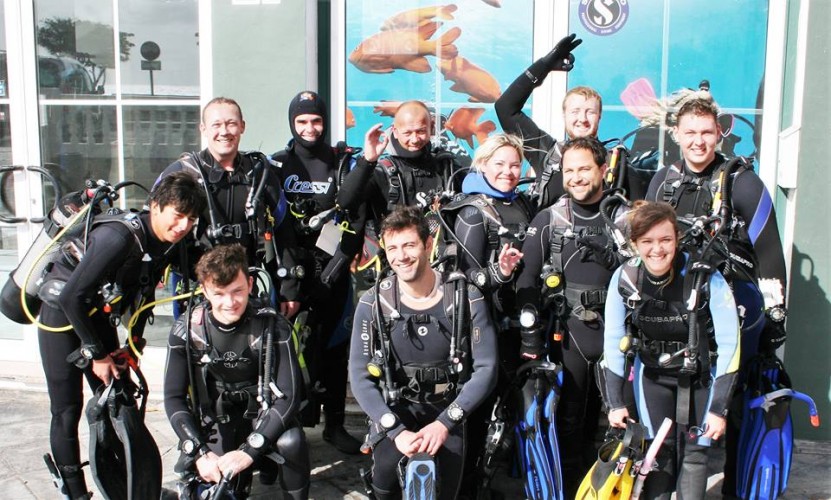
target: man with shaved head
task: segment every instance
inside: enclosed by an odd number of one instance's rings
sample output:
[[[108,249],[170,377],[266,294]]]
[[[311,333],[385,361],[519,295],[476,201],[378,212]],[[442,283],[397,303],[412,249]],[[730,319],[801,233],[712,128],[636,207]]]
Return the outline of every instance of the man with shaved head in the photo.
[[[380,222],[396,205],[419,205],[426,208],[430,206],[438,194],[451,187],[447,183],[461,180],[451,178],[456,168],[451,155],[446,152],[434,152],[431,143],[432,121],[431,112],[423,102],[413,100],[402,103],[396,111],[392,126],[384,132],[382,124],[376,124],[365,134],[364,156],[359,159],[355,168],[346,179],[338,196],[338,205],[350,211],[367,210],[364,214],[368,219]]]

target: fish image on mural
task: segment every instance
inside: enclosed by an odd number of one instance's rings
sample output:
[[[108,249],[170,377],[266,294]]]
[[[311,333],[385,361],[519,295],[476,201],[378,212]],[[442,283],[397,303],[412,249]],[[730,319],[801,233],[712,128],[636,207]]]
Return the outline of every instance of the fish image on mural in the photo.
[[[392,101],[382,100],[380,105],[373,106],[373,113],[378,114],[383,117],[393,117],[395,113],[398,108],[402,103],[402,101]]]
[[[349,57],[349,62],[362,71],[369,73],[390,73],[397,69],[402,69],[419,73],[426,73],[432,69],[428,61],[424,56],[429,55],[435,56],[440,53],[443,57],[455,57],[459,51],[453,43],[461,34],[461,29],[457,27],[452,28],[435,39],[431,39],[441,24],[437,22],[426,22],[415,28],[379,32],[363,40],[352,52]]]
[[[426,22],[432,21],[436,18],[443,20],[454,20],[452,13],[456,11],[458,7],[454,4],[450,4],[444,6],[428,7],[413,9],[401,12],[385,20],[380,29],[384,31],[396,30],[417,27]]]
[[[493,103],[501,96],[501,88],[496,79],[489,72],[460,56],[450,59],[442,58],[439,62],[440,70],[445,79],[455,83],[450,90],[470,95],[469,102]]]
[[[347,0],[346,5],[346,34],[344,48],[346,104],[354,113],[355,127],[351,118],[344,117],[347,143],[362,143],[367,125],[381,122],[387,127],[400,104],[411,99],[423,102],[437,118],[431,133],[434,147],[444,147],[449,139],[468,155],[489,134],[500,130],[493,105],[507,86],[526,65],[533,52],[533,22],[534,0],[493,1],[471,0],[443,0],[415,3],[410,0]],[[503,3],[511,12],[501,10]]]
[[[475,149],[473,138],[475,137],[480,145],[488,136],[488,135],[496,130],[496,126],[494,122],[489,120],[477,123],[485,111],[484,108],[461,107],[452,112],[445,123],[444,128],[452,133],[457,139],[466,141],[471,149]]]
[[[346,128],[348,129],[356,126],[356,120],[353,112],[350,108],[346,107],[345,110]]]

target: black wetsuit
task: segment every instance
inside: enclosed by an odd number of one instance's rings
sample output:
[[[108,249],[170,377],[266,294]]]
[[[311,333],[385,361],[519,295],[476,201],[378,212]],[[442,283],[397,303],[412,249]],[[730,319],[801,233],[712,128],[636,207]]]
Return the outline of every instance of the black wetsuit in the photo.
[[[102,312],[101,287],[106,283],[119,282],[123,293],[120,303],[122,308],[128,308],[140,297],[152,303],[155,286],[172,256],[178,258],[178,250],[159,240],[151,230],[149,214],[145,212],[135,218],[141,229],[134,229],[120,222],[97,223],[89,233],[86,251],[82,260],[74,268],[63,260],[57,261],[43,281],[57,280],[67,281],[56,303],[44,302],[39,321],[48,327],[62,327],[70,323],[74,329],[57,334],[38,328],[38,338],[50,402],[51,419],[50,442],[55,461],[63,472],[73,498],[79,498],[87,492],[83,478],[83,472],[72,474],[73,468],[78,468],[81,461],[78,437],[78,427],[83,407],[82,375],[86,377],[93,390],[103,383],[92,373],[92,364],[82,371],[68,362],[66,357],[83,345],[94,350],[94,359],[102,359],[119,347],[118,334],[108,315]],[[133,336],[141,336],[150,310],[146,310],[132,331]],[[142,266],[142,259],[145,254],[152,259]],[[93,307],[99,309],[91,317],[89,313]]]
[[[533,120],[521,110],[530,97],[534,89],[543,83],[544,77],[533,83],[526,72],[518,76],[493,105],[502,128],[505,132],[515,134],[523,138],[525,149],[525,156],[539,181],[544,183],[539,204],[540,209],[551,205],[565,193],[560,165],[561,158],[560,143],[545,131],[541,130]],[[646,182],[635,173],[633,169],[627,168],[624,181],[628,197],[632,200],[641,199],[645,193]],[[547,165],[551,176],[546,180],[542,181]]]
[[[191,260],[195,263],[201,252],[217,244],[240,243],[246,248],[250,264],[254,265],[268,259],[270,268],[277,264],[268,257],[270,249],[266,248],[266,257],[259,255],[260,245],[259,236],[253,229],[246,215],[246,205],[252,186],[252,172],[255,164],[250,156],[239,153],[234,162],[234,171],[227,171],[214,159],[209,150],[206,149],[195,154],[195,158],[189,154],[184,155],[165,169],[156,181],[174,172],[181,171],[189,171],[198,179],[203,178],[207,184],[209,202],[204,212],[200,216],[197,231],[199,242],[196,254]],[[271,164],[265,166],[268,174],[257,214],[257,230],[261,233],[273,231],[272,241],[279,246],[293,246],[294,236],[289,226],[283,222],[287,204],[280,188],[280,181]],[[274,226],[263,216],[267,211],[274,219]],[[287,268],[293,267],[293,262],[282,262],[283,266]],[[282,298],[286,300],[296,300],[295,296]],[[221,227],[211,231],[211,224]],[[201,168],[201,174],[196,168]]]
[[[498,259],[502,246],[507,243],[518,249],[525,238],[532,212],[530,202],[522,196],[512,193],[506,197],[486,184],[482,185],[484,178],[479,174],[470,174],[465,184],[467,190],[478,175],[476,182],[483,190],[500,197],[493,197],[482,194],[471,194],[469,201],[476,198],[490,205],[497,215],[499,223],[508,230],[504,235],[497,235],[498,230],[476,205],[467,205],[460,209],[454,224],[454,232],[460,243],[457,252],[460,270],[465,273],[469,282],[475,283],[487,299],[498,335],[500,368],[496,389],[489,399],[470,417],[468,426],[469,448],[462,493],[473,494],[475,488],[483,484],[477,460],[483,452],[487,430],[496,396],[503,394],[518,368],[520,339],[518,325],[519,310],[516,306],[516,291],[513,276],[503,277],[498,267]],[[476,274],[485,276],[484,283],[476,281]]]
[[[465,456],[467,418],[488,396],[496,379],[497,351],[494,329],[488,313],[488,307],[476,287],[468,286],[469,314],[469,328],[465,331],[470,340],[462,343],[461,349],[466,351],[465,369],[471,376],[458,393],[454,390],[439,392],[439,386],[446,386],[446,382],[433,384],[424,382],[413,386],[403,370],[404,366],[441,365],[444,374],[450,351],[452,325],[445,308],[444,287],[438,274],[437,292],[433,301],[418,303],[409,302],[402,293],[399,307],[402,319],[393,321],[389,334],[395,360],[394,381],[403,392],[397,402],[388,404],[383,395],[382,382],[369,374],[366,367],[378,346],[377,332],[373,309],[376,302],[376,288],[372,289],[361,298],[355,314],[350,357],[350,377],[353,393],[371,421],[370,438],[379,438],[373,449],[372,482],[378,500],[400,497],[396,468],[403,455],[396,448],[394,440],[404,429],[415,432],[435,421],[441,422],[451,433],[437,455],[437,473],[441,500],[456,498]],[[394,426],[379,437],[381,416],[392,412],[397,418]],[[448,408],[452,403],[462,409],[464,418],[455,422],[448,414]],[[392,286],[394,276],[381,282],[381,288]]]
[[[190,457],[183,453],[176,470],[180,474],[196,471],[195,461],[205,446],[220,455],[239,448],[255,460],[255,465],[242,472],[236,486],[237,498],[244,498],[250,489],[251,472],[254,467],[266,468],[271,461],[264,455],[273,450],[286,459],[281,468],[281,488],[293,498],[307,498],[310,469],[308,449],[304,434],[297,420],[302,379],[288,323],[280,317],[269,318],[258,314],[259,305],[251,302],[243,318],[231,325],[223,325],[212,316],[208,302],[197,305],[191,317],[190,344],[187,348],[187,317],[180,317],[172,328],[168,342],[168,355],[164,386],[165,409],[179,440],[196,440],[195,455]],[[266,339],[265,331],[270,320],[274,325],[274,367],[271,378],[279,392],[273,393],[273,404],[264,411],[257,400],[258,382],[264,363],[263,343]],[[252,433],[262,434],[265,444],[256,449],[245,440]],[[187,354],[190,353],[194,380],[192,389],[198,401],[189,401],[190,378]],[[190,409],[199,408],[211,425],[202,427]],[[206,393],[208,401],[199,400]]]
[[[731,188],[730,205],[737,224],[737,237],[727,242],[733,258],[730,265],[743,269],[743,274],[733,273],[726,276],[731,285],[737,303],[744,314],[742,318],[741,354],[742,366],[758,351],[766,320],[764,313],[765,305],[756,280],[765,278],[779,280],[784,295],[787,286],[784,255],[772,198],[759,177],[751,170],[741,170],[734,178]],[[713,162],[700,173],[693,172],[681,161],[656,173],[651,182],[646,200],[676,202],[676,211],[680,217],[710,215],[713,193],[705,189],[698,189],[698,185],[711,179],[715,173],[727,160],[723,155],[717,154]],[[727,456],[723,492],[735,496],[735,468],[739,426],[741,425],[740,402],[736,401],[732,409],[738,414],[728,419],[728,431],[726,436]],[[677,190],[671,192],[670,188],[679,178],[683,181]]]
[[[432,203],[433,197],[444,190],[447,179],[445,160],[438,160],[433,153],[429,144],[415,155],[396,154],[392,144],[387,150],[393,153],[381,157],[378,162],[369,163],[362,157],[358,159],[356,167],[346,178],[338,195],[338,204],[346,210],[357,210],[363,203],[367,203],[369,219],[380,222],[393,206],[422,204],[426,206]],[[399,184],[400,188],[390,188],[390,178],[395,186]],[[391,173],[393,166],[397,173]]]
[[[717,358],[701,356],[699,372],[690,376],[690,405],[685,408],[678,408],[682,373],[683,355],[663,368],[658,362],[660,354],[675,354],[687,345],[691,318],[686,306],[689,290],[685,290],[684,269],[687,257],[679,252],[674,261],[672,271],[663,276],[651,276],[637,259],[632,259],[617,270],[611,279],[605,311],[606,329],[604,341],[606,392],[611,411],[627,406],[624,388],[632,376],[639,421],[647,427],[649,439],[654,437],[665,416],[677,423],[683,419],[678,411],[685,411],[689,425],[673,425],[674,433],[666,438],[657,457],[658,469],[649,473],[644,486],[644,498],[668,499],[676,488],[680,498],[704,498],[706,487],[709,438],[690,439],[690,432],[701,429],[709,412],[721,416],[726,414],[736,379],[739,354],[738,321],[736,306],[727,283],[718,271],[708,277],[699,303],[700,311],[693,320],[698,321],[699,337],[704,353],[717,352]],[[621,339],[627,334],[627,325],[630,321],[641,346],[636,353],[633,369],[620,348]],[[628,284],[629,293],[621,293],[622,284]]]
[[[532,307],[539,312],[544,336],[556,330],[562,333],[562,342],[550,342],[550,357],[563,365],[563,387],[557,411],[557,427],[566,493],[571,496],[596,458],[594,439],[598,424],[601,402],[594,378],[594,367],[603,353],[604,324],[602,316],[606,289],[618,261],[609,266],[581,257],[590,249],[577,242],[577,238],[588,236],[604,247],[611,247],[611,242],[605,224],[599,212],[599,203],[584,205],[565,197],[552,206],[542,211],[534,217],[522,248],[524,267],[517,280],[517,295],[520,309]],[[560,248],[562,268],[559,272],[567,303],[557,319],[553,303],[544,308],[541,299],[543,266],[551,262],[552,234],[555,227],[560,233],[568,227],[575,237],[565,237]],[[584,307],[588,312],[579,312]]]
[[[320,401],[323,403],[327,426],[343,426],[346,393],[349,328],[341,325],[345,313],[351,318],[353,307],[349,302],[351,283],[348,270],[350,263],[362,244],[362,229],[354,224],[341,233],[340,243],[334,257],[316,246],[321,231],[309,228],[309,218],[334,207],[337,193],[338,159],[331,147],[322,142],[310,148],[292,140],[286,149],[272,155],[273,160],[280,163],[280,168],[275,169],[289,204],[288,219],[296,236],[297,244],[291,248],[283,248],[279,255],[284,261],[290,252],[294,254],[293,260],[307,271],[303,279],[284,279],[282,296],[298,296],[303,311],[308,311],[308,325],[312,330],[303,353],[309,372],[311,386],[322,385],[310,396],[317,398],[302,414],[303,425],[314,426],[319,421]],[[292,287],[299,288],[299,292],[289,292]],[[344,217],[342,213],[336,223],[340,223]]]

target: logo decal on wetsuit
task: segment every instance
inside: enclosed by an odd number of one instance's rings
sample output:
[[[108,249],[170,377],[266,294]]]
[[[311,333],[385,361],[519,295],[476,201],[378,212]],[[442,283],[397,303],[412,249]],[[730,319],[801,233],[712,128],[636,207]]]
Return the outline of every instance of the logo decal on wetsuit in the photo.
[[[284,190],[289,193],[318,194],[324,194],[328,192],[332,182],[321,182],[301,181],[298,175],[294,174],[287,177],[284,182]]]
[[[222,360],[226,368],[232,368],[236,367],[238,360],[238,356],[236,352],[231,351],[223,353]]]
[[[629,14],[628,0],[581,0],[578,10],[578,16],[582,24],[587,30],[596,35],[605,36],[614,34],[622,28],[628,20]]]
[[[418,335],[423,337],[427,335],[428,331],[428,328],[425,326],[419,326],[417,329],[417,333]]]

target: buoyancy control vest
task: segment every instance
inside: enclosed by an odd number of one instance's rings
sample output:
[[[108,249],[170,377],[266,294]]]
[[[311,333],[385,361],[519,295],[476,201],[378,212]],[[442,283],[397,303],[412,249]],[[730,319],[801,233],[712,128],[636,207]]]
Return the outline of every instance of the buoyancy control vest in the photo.
[[[753,168],[745,158],[739,157],[735,166],[721,154],[717,154],[716,158],[719,163],[713,167],[709,175],[695,175],[687,172],[681,160],[667,168],[667,173],[661,188],[658,193],[660,200],[668,203],[674,207],[680,217],[692,217],[718,215],[723,202],[729,206],[730,219],[728,223],[726,243],[730,256],[729,265],[720,267],[727,280],[738,279],[756,282],[759,278],[759,264],[748,231],[748,223],[732,207],[732,199],[722,200],[720,192],[725,181],[729,183],[728,189],[732,192],[732,185],[740,174]]]
[[[549,252],[548,261],[544,264],[541,272],[543,307],[553,307],[555,313],[564,321],[571,313],[583,321],[596,321],[602,313],[606,301],[607,291],[606,286],[576,284],[568,282],[564,277],[565,261],[563,251],[567,242],[583,236],[606,234],[609,246],[613,241],[605,225],[593,226],[576,224],[571,205],[571,199],[565,195],[549,208],[550,219]],[[612,218],[616,219],[623,206],[619,206]]]
[[[292,217],[294,231],[300,235],[309,235],[318,234],[324,223],[338,216],[339,207],[335,207],[337,194],[347,174],[353,169],[356,162],[355,157],[362,148],[354,148],[341,141],[334,147],[322,146],[330,150],[317,150],[302,154],[294,149],[299,148],[292,140],[286,148],[272,155],[271,159],[283,170],[283,191],[289,202],[288,210]],[[314,169],[309,169],[309,164],[318,166],[316,179]],[[326,175],[322,176],[320,166],[326,165]],[[331,157],[326,156],[331,152]]]
[[[269,310],[252,299],[241,323],[233,326],[233,331],[226,332],[210,318],[210,307],[206,301],[193,308],[190,319],[190,332],[184,340],[189,343],[189,360],[194,372],[194,391],[201,416],[223,423],[228,421],[229,406],[238,405],[246,406],[245,418],[251,419],[256,417],[259,409],[257,400],[261,390],[260,382],[263,378],[264,346],[268,328],[276,328],[275,315],[257,312]],[[185,337],[185,327],[175,332],[181,337]]]
[[[453,153],[440,148],[434,148],[430,153],[411,162],[404,158],[388,155],[379,159],[378,166],[385,174],[388,182],[387,203],[386,211],[390,212],[398,205],[417,205],[427,208],[431,206],[437,197],[446,191],[455,191],[460,183],[457,174],[465,172],[466,168],[456,167]]]
[[[278,224],[285,215],[286,205],[284,198],[274,200],[275,206],[272,214],[272,207],[261,207],[270,176],[275,174],[269,171],[274,165],[266,156],[258,152],[240,152],[239,168],[231,172],[208,164],[202,152],[187,152],[178,159],[185,168],[197,174],[206,191],[208,218],[204,236],[211,245],[234,243],[242,243],[249,251],[249,257],[252,257],[260,233]],[[224,198],[220,198],[220,193],[226,193]]]
[[[637,353],[645,367],[656,369],[678,370],[683,365],[683,356],[672,356],[681,352],[688,346],[690,321],[699,321],[703,328],[699,328],[699,344],[703,360],[701,371],[709,370],[710,364],[714,362],[716,347],[712,319],[708,312],[709,289],[706,284],[700,290],[699,307],[694,318],[690,318],[685,302],[692,292],[693,282],[685,262],[679,260],[673,264],[673,273],[682,278],[667,284],[668,295],[676,297],[658,298],[646,292],[646,271],[637,256],[623,264],[618,285],[618,291],[622,298],[626,309],[627,340],[621,347],[630,357]],[[672,286],[675,290],[669,291]]]
[[[482,194],[459,194],[439,211],[448,226],[452,230],[459,215],[467,207],[473,207],[482,214],[487,240],[487,257],[486,262],[478,262],[478,257],[468,254],[480,268],[484,268],[497,260],[500,250],[505,243],[520,246],[526,237],[532,210],[526,198],[519,196],[513,200],[512,204],[517,206],[517,210],[500,209],[499,201],[489,196]],[[447,249],[456,246],[462,247],[462,243],[456,239],[455,235],[445,233],[444,244],[447,248],[441,254],[448,251],[456,255],[461,251],[467,251],[463,248]]]
[[[459,272],[441,283],[443,294],[441,306],[446,318],[438,318],[427,311],[402,313],[397,276],[385,277],[374,290],[376,297],[372,307],[373,316],[371,350],[376,355],[370,363],[371,373],[373,369],[378,370],[375,374],[384,384],[385,397],[390,404],[400,396],[413,401],[439,401],[456,395],[470,377],[472,366],[469,326],[470,304],[466,281]],[[408,338],[424,337],[432,335],[448,339],[449,346],[447,358],[418,362],[402,359],[394,346],[392,335],[403,335]],[[441,319],[449,320],[450,331]],[[388,377],[381,377],[381,370]],[[443,279],[437,275],[436,279]]]
[[[147,296],[156,285],[152,279],[154,265],[151,258],[146,254],[147,242],[147,234],[138,212],[129,211],[125,212],[117,208],[113,208],[93,218],[89,231],[103,224],[119,223],[128,228],[135,241],[122,266],[106,277],[100,287],[96,305],[109,315],[113,326],[120,324],[122,313],[128,311],[133,312],[138,308],[137,299]],[[61,246],[53,261],[44,270],[44,275],[39,281],[38,297],[45,303],[56,309],[61,309],[57,301],[63,288],[73,271],[84,257],[86,250],[86,230],[67,239]],[[127,281],[138,285],[136,296],[125,296],[125,293],[133,291],[124,289]]]

